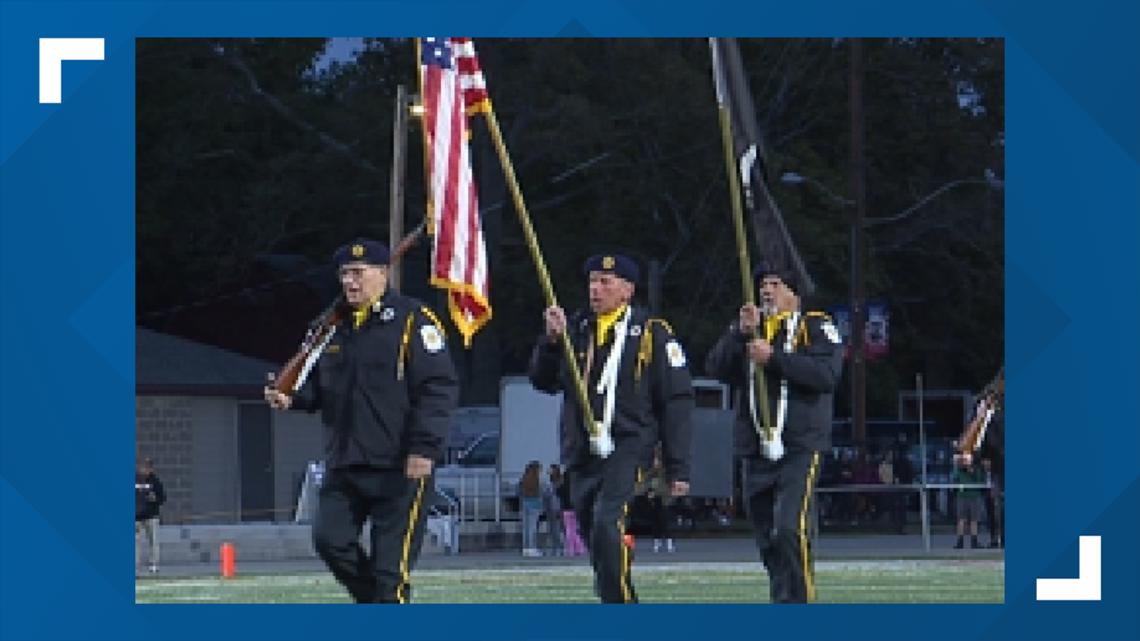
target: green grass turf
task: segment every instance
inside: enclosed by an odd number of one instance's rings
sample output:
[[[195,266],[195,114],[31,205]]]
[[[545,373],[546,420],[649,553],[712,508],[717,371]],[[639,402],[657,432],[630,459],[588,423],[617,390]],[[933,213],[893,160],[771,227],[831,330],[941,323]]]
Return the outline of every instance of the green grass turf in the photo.
[[[1002,603],[1005,565],[1000,561],[958,560],[925,560],[917,561],[847,561],[819,562],[815,568],[819,603]],[[418,603],[595,603],[589,567],[540,567],[503,569],[433,570],[412,573],[413,599]],[[136,584],[137,603],[347,603],[350,598],[328,573],[293,574],[242,576],[226,580],[213,577],[140,579]],[[760,564],[710,563],[634,565],[634,581],[641,603],[762,603],[768,600],[767,578]]]

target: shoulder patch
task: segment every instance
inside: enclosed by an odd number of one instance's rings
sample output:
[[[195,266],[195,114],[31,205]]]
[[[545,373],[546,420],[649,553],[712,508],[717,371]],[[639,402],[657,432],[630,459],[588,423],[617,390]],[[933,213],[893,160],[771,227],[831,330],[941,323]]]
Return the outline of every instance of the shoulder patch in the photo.
[[[433,324],[426,324],[421,326],[419,331],[424,348],[428,353],[436,353],[443,349],[444,343],[443,335],[437,326]]]
[[[828,318],[821,324],[821,328],[828,340],[834,344],[839,344],[842,342],[841,337],[835,324]]]
[[[666,345],[666,354],[670,365],[674,368],[680,368],[685,366],[687,361],[685,353],[679,343],[675,340],[669,340]]]

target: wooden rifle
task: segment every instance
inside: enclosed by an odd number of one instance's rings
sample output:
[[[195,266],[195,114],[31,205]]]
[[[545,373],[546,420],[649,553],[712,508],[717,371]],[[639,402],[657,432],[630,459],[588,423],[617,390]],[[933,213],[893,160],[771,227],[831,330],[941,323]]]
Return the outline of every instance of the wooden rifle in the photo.
[[[983,393],[983,397],[972,420],[968,423],[958,442],[956,455],[961,459],[970,461],[984,440],[987,428],[994,414],[999,411],[1004,401],[1004,367]]]

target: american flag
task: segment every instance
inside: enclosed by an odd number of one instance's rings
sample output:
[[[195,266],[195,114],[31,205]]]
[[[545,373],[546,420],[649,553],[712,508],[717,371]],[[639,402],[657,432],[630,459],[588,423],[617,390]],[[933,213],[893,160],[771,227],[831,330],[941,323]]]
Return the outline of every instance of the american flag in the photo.
[[[423,38],[421,44],[420,76],[425,140],[425,159],[429,188],[429,229],[434,230],[431,285],[449,290],[449,311],[466,345],[470,347],[472,337],[491,317],[488,268],[484,239],[479,216],[476,188],[472,174],[469,144],[469,115],[491,109],[471,38]]]

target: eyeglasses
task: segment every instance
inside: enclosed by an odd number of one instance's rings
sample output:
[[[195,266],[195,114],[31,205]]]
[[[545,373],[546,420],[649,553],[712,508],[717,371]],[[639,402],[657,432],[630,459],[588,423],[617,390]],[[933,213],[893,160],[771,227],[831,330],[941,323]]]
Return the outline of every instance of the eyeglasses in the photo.
[[[338,269],[338,277],[342,280],[358,280],[362,278],[369,269],[378,269],[378,267],[366,265],[346,265]]]

